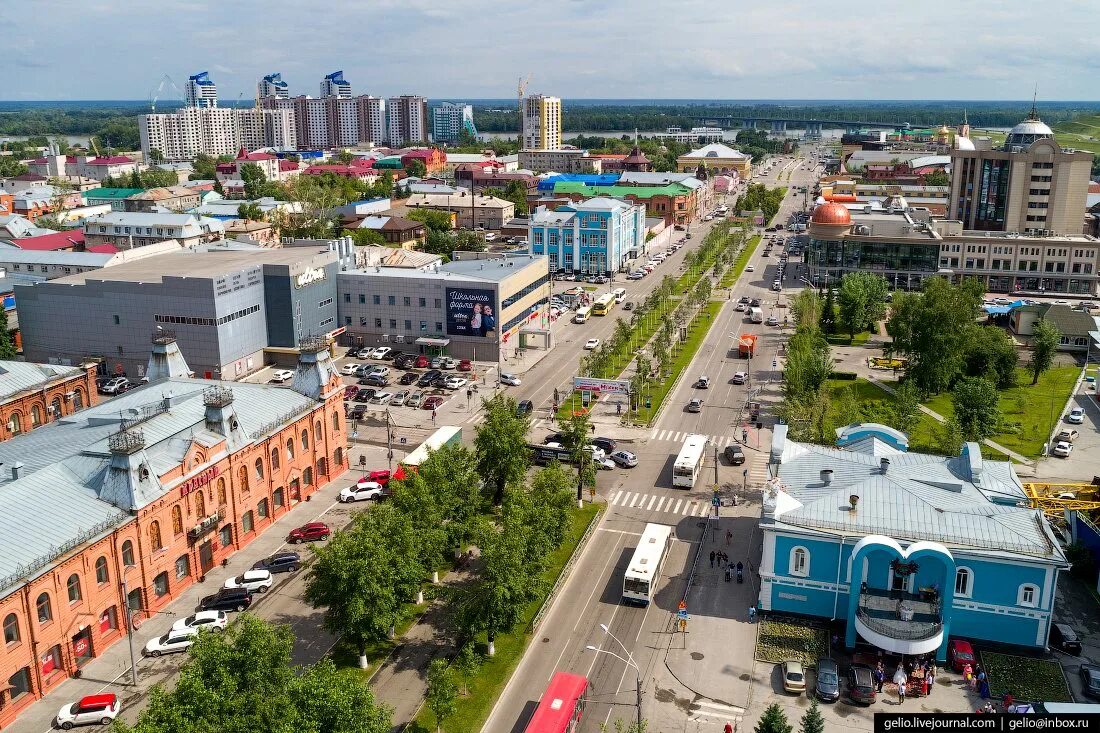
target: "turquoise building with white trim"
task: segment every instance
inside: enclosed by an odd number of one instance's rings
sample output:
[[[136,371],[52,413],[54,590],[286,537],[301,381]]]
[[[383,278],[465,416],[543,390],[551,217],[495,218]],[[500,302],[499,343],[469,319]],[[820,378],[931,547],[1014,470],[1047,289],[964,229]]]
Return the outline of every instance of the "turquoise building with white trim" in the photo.
[[[845,621],[845,645],[852,649],[858,640],[895,654],[932,654],[944,661],[950,636],[1037,648],[1046,647],[1059,572],[1070,566],[1042,510],[1031,508],[1023,487],[1010,462],[984,460],[976,443],[966,443],[957,458],[909,453],[907,436],[882,424],[856,424],[839,429],[836,448],[787,440],[787,425],[776,425],[769,457],[770,480],[764,490],[761,526],[763,537],[759,610]]]

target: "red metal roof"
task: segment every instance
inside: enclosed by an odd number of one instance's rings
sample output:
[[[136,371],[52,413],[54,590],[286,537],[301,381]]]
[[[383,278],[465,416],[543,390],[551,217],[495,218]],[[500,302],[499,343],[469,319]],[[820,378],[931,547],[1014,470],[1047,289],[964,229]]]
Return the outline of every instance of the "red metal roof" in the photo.
[[[53,251],[70,249],[84,242],[84,231],[77,229],[50,234],[11,240],[19,249],[30,251]]]
[[[279,160],[279,171],[289,171],[298,170],[300,166],[296,162],[289,160]]]
[[[572,719],[578,700],[584,695],[589,681],[584,676],[563,672],[555,672],[536,710],[526,728],[524,733],[563,733],[569,729],[568,723]]]
[[[86,251],[90,253],[113,254],[120,251],[118,248],[111,244],[100,244],[87,248]]]
[[[126,156],[111,156],[109,157],[102,157],[89,160],[86,164],[93,165],[105,165],[130,164],[135,162]]]

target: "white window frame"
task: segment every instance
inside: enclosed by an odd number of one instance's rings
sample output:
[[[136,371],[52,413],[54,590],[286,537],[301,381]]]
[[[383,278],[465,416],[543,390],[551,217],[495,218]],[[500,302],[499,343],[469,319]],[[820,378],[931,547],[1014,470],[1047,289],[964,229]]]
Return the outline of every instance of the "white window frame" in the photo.
[[[974,581],[975,573],[970,567],[960,566],[956,570],[955,582],[953,586],[955,596],[962,598],[971,598],[973,593]],[[968,579],[964,591],[960,592],[958,589],[958,574],[965,571]]]
[[[788,571],[791,576],[802,577],[809,577],[809,566],[810,554],[807,548],[803,546],[797,546],[790,549]],[[800,552],[804,558],[803,567],[797,568],[797,559]]]
[[[1040,596],[1041,592],[1039,587],[1033,583],[1026,583],[1019,586],[1017,600],[1017,605],[1026,607],[1037,608],[1039,605]],[[1025,595],[1028,590],[1032,591],[1032,599],[1030,602],[1025,600]]]

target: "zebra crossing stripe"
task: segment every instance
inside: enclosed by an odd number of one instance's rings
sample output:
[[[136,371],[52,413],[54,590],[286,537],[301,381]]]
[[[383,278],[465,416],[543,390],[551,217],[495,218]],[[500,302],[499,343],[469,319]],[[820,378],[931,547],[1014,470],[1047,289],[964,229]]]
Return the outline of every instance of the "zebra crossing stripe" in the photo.
[[[623,497],[621,503],[618,505],[625,507],[629,506],[629,503],[633,495],[633,492],[627,492]]]
[[[693,513],[695,504],[694,500],[689,502],[687,502],[682,513],[685,516],[689,516]]]
[[[646,507],[646,511],[651,511],[658,497],[655,495],[650,498],[650,501]]]
[[[670,511],[673,513],[680,513],[681,504],[683,503],[683,499],[678,499],[680,500],[676,500],[676,504],[675,508],[671,508],[671,500],[670,503]]]
[[[658,433],[658,429],[657,428],[653,428],[650,432],[649,437],[650,440],[655,440]]]
[[[668,498],[669,497],[661,497],[660,501],[659,502],[656,507],[656,511],[660,512],[665,503]]]
[[[643,500],[645,495],[638,493],[631,502],[630,508],[633,508]]]
[[[612,498],[610,503],[613,505],[617,505],[618,501],[619,498],[622,493],[622,491],[621,490],[616,492]]]

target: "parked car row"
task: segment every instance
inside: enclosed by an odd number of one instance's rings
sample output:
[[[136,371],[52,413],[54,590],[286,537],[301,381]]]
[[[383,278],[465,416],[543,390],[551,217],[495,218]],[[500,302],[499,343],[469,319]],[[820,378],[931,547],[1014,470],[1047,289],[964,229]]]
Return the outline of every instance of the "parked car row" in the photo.
[[[870,705],[876,701],[876,687],[872,667],[860,664],[854,664],[849,667],[846,674],[846,690],[842,690],[839,666],[836,661],[828,658],[821,658],[816,661],[815,683],[811,694],[825,702],[837,702],[845,691],[849,700],[854,703]],[[806,671],[801,661],[789,660],[781,663],[781,672],[783,688],[788,693],[801,694],[809,690]]]

